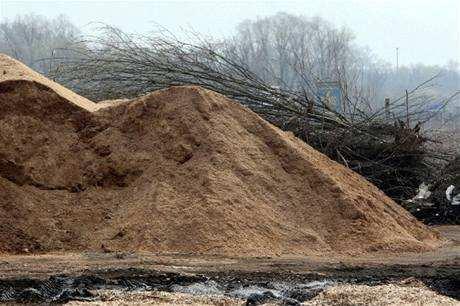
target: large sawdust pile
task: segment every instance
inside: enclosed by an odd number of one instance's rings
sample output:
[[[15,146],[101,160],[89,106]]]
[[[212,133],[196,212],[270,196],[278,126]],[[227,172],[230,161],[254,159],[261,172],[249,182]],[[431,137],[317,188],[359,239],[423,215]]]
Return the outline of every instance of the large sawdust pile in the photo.
[[[291,135],[283,132],[240,105],[220,95],[198,87],[176,87],[159,91],[129,102],[116,103],[100,109],[92,103],[43,78],[38,82],[34,75],[0,80],[0,252],[20,252],[74,251],[91,250],[143,250],[164,253],[212,254],[253,256],[282,254],[301,255],[335,252],[356,254],[374,251],[422,251],[431,249],[439,245],[439,238],[362,177],[332,161]],[[14,61],[7,58],[6,62],[11,68]]]

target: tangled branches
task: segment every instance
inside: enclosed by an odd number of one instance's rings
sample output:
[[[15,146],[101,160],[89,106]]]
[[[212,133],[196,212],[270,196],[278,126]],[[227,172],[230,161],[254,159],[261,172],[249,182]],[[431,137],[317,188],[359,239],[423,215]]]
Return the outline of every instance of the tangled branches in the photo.
[[[444,155],[429,150],[424,144],[429,140],[421,135],[421,124],[429,119],[434,113],[426,111],[427,96],[424,91],[434,78],[423,83],[386,105],[372,109],[362,96],[349,96],[346,89],[350,84],[343,80],[338,80],[343,89],[343,110],[333,109],[318,96],[316,86],[318,78],[309,74],[306,69],[294,69],[299,73],[296,87],[275,86],[252,71],[245,62],[222,43],[203,40],[199,36],[192,37],[197,43],[186,43],[167,33],[146,37],[136,37],[111,27],[104,27],[103,34],[86,43],[90,46],[87,50],[78,49],[78,56],[72,56],[71,60],[64,58],[53,58],[55,62],[61,62],[54,76],[78,92],[96,100],[138,96],[159,89],[176,85],[198,85],[220,93],[238,101],[285,130],[289,130],[326,155],[363,175],[396,200],[406,199],[412,196],[420,182],[430,175],[430,161],[446,159]],[[299,67],[305,67],[302,63],[307,60],[297,55],[298,62],[293,64]],[[443,106],[449,102],[452,96],[444,99]]]

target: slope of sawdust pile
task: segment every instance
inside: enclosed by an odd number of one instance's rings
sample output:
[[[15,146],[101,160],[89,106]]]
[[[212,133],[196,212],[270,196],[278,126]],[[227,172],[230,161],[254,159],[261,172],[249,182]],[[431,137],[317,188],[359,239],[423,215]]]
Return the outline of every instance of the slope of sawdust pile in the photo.
[[[0,82],[4,84],[12,84],[10,85],[21,83],[34,83],[39,84],[55,92],[56,94],[65,99],[70,103],[93,112],[98,108],[97,104],[85,98],[80,96],[66,88],[50,80],[26,66],[20,62],[0,53]]]
[[[334,162],[294,137],[271,125],[246,108],[220,95],[198,87],[175,87],[153,93],[128,103],[119,103],[97,110],[93,103],[72,93],[56,84],[33,73],[12,79],[3,78],[0,87],[0,252],[27,252],[106,250],[143,250],[162,253],[218,254],[251,256],[285,254],[300,255],[334,252],[356,254],[382,250],[393,251],[420,251],[429,250],[439,245],[439,238],[376,188],[358,175]],[[6,58],[7,76],[16,63]],[[30,71],[18,64],[26,74]]]

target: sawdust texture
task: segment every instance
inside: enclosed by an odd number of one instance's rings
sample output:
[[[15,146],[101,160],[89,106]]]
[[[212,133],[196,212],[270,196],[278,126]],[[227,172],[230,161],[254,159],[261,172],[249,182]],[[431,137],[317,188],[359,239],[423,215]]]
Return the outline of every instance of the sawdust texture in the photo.
[[[332,287],[324,291],[310,301],[303,303],[303,305],[319,306],[320,305],[367,305],[372,306],[389,305],[393,305],[397,306],[402,305],[413,306],[424,305],[437,306],[460,305],[458,301],[452,298],[438,294],[425,286],[403,286],[395,284],[380,285],[376,286],[360,285],[354,285],[346,284]]]
[[[94,111],[98,108],[97,104],[50,80],[26,66],[22,63],[6,55],[0,53],[0,83],[27,83],[27,82],[40,84],[50,89],[69,103],[70,103],[90,111]]]
[[[440,244],[439,235],[426,227],[363,178],[329,159],[288,133],[283,132],[244,107],[216,93],[197,87],[171,87],[125,103],[105,103],[102,109],[2,55],[0,66],[9,75],[16,64],[20,66],[22,75],[0,80],[0,253],[101,250],[106,251],[147,251],[159,253],[208,254],[239,256],[305,255],[330,253],[359,254],[380,251],[390,252],[423,251],[431,250]]]
[[[331,287],[322,292],[311,300],[301,303],[301,305],[318,306],[329,306],[362,305],[376,306],[389,305],[398,306],[402,305],[411,306],[427,305],[434,306],[452,306],[460,304],[456,299],[441,295],[424,286],[402,286],[397,284],[377,285],[376,286],[343,284]],[[90,302],[71,302],[67,305],[113,305],[113,306],[134,304],[151,305],[233,305],[246,305],[245,301],[220,295],[195,295],[180,293],[172,293],[157,291],[131,291],[101,290],[97,292],[101,299],[100,301]],[[284,305],[277,301],[271,301],[262,305]]]
[[[214,296],[196,295],[177,293],[172,293],[160,291],[128,291],[106,290],[98,290],[97,293],[101,300],[92,302],[72,301],[66,304],[70,306],[83,305],[119,306],[126,305],[170,305],[181,306],[198,305],[202,306],[206,305],[223,306],[229,306],[244,305],[246,301],[223,296]]]

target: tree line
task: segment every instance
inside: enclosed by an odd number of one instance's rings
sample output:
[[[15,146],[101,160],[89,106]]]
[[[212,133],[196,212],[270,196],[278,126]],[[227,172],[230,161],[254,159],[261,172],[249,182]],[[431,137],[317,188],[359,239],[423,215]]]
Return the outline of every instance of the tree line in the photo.
[[[212,41],[213,45],[227,57],[241,62],[264,81],[282,89],[296,90],[308,83],[312,86],[319,81],[327,80],[340,82],[348,97],[360,99],[362,103],[368,103],[370,108],[383,105],[384,97],[396,97],[406,89],[414,87],[435,75],[439,74],[436,84],[430,87],[429,94],[441,96],[446,93],[458,90],[460,85],[459,63],[452,61],[441,67],[420,64],[400,67],[397,71],[391,64],[381,61],[366,48],[357,46],[354,41],[354,35],[349,29],[337,27],[320,18],[310,18],[282,13],[263,18],[243,21],[237,26],[233,35],[226,38]],[[50,75],[51,71],[56,68],[52,58],[72,57],[66,49],[70,46],[74,49],[91,49],[90,42],[64,14],[52,19],[37,15],[23,15],[11,20],[0,21],[0,51],[18,59],[34,69],[46,75]]]

